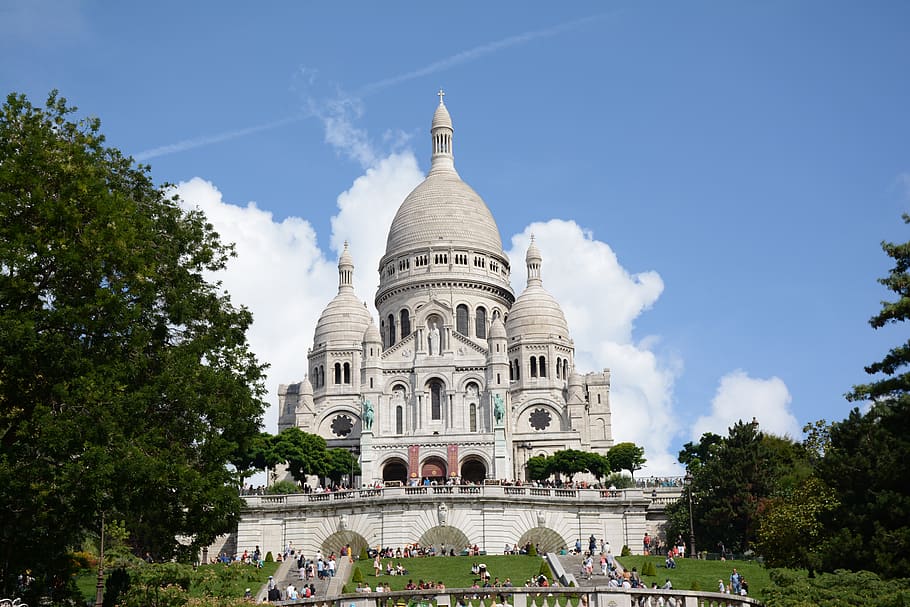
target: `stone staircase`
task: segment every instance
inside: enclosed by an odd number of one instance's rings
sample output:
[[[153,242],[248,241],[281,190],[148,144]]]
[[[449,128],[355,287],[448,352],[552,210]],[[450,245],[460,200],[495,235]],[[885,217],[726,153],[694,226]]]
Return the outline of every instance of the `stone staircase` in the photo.
[[[290,558],[283,562],[273,577],[281,592],[282,600],[287,600],[287,594],[286,590],[289,584],[293,584],[299,592],[304,585],[314,584],[316,597],[330,596],[330,585],[334,585],[337,589],[335,593],[340,594],[340,589],[344,582],[344,577],[347,573],[346,567],[350,567],[346,557],[338,561],[338,569],[334,578],[327,577],[320,580],[315,576],[307,581],[300,577],[296,559]],[[258,593],[256,601],[260,603],[267,594],[267,584]]]
[[[601,574],[599,556],[597,553],[594,559],[594,571],[593,575],[589,577],[582,573],[582,565],[585,559],[584,555],[577,555],[570,554],[559,556],[560,562],[567,573],[573,574],[579,587],[584,588],[592,588],[596,586],[606,586],[610,578]],[[618,559],[614,559],[618,571],[621,572],[623,569]]]

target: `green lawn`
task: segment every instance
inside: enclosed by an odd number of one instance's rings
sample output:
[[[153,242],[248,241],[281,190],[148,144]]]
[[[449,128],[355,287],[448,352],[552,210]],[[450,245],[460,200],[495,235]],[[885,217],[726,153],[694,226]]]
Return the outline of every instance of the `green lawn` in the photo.
[[[488,555],[475,557],[448,556],[444,557],[418,557],[403,559],[382,559],[383,569],[389,561],[394,565],[400,562],[409,573],[402,576],[382,574],[376,579],[372,565],[372,560],[355,562],[355,566],[361,570],[365,581],[375,588],[377,581],[389,584],[392,590],[404,590],[408,580],[413,580],[415,584],[421,580],[437,582],[441,581],[449,588],[469,588],[477,577],[470,572],[473,563],[485,563],[492,579],[499,578],[500,582],[505,582],[506,578],[510,578],[514,586],[522,587],[527,579],[537,576],[543,559],[539,557],[521,556]],[[349,582],[350,589],[354,589],[356,582]]]
[[[762,589],[772,585],[768,571],[760,563],[752,561],[676,559],[677,567],[669,570],[664,567],[665,557],[630,556],[617,558],[624,567],[630,569],[634,567],[641,572],[646,561],[651,560],[654,564],[657,576],[642,576],[643,581],[649,586],[656,581],[660,587],[669,577],[674,589],[691,590],[693,581],[697,580],[701,591],[718,591],[718,580],[728,583],[734,566],[749,583],[749,596],[759,597]]]

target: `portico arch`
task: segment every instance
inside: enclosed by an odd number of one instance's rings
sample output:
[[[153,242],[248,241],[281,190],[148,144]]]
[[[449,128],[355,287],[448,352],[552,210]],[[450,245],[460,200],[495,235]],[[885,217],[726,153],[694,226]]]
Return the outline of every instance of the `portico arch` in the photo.
[[[399,458],[390,458],[384,462],[382,469],[382,478],[384,482],[391,481],[398,481],[405,485],[408,479],[408,467],[406,462]]]
[[[421,466],[421,477],[440,482],[445,482],[446,478],[447,466],[445,460],[436,456],[425,459]]]
[[[461,464],[461,480],[467,482],[481,484],[485,479],[487,475],[487,470],[486,465],[480,457],[474,456],[469,456],[464,459]]]

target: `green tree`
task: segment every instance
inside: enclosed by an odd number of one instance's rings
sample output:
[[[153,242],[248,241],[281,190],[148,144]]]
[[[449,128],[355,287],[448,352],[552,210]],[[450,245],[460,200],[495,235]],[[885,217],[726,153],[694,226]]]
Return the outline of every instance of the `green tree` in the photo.
[[[336,484],[340,484],[346,475],[350,478],[350,481],[353,487],[353,476],[361,472],[358,461],[349,450],[341,448],[328,449],[327,468],[326,475]]]
[[[551,476],[550,463],[549,458],[540,455],[529,458],[526,463],[526,468],[528,476],[530,480],[545,480]]]
[[[568,449],[555,452],[549,459],[549,469],[552,474],[566,475],[570,482],[575,474],[582,472],[587,471],[589,462],[588,457],[589,453],[578,450]]]
[[[44,109],[32,106],[24,96],[10,94],[0,110],[0,503],[0,596],[12,595],[17,575],[29,568],[40,581],[34,587],[65,588],[61,552],[79,544],[85,533],[100,528],[100,513],[124,523],[134,553],[168,558],[177,552],[177,536],[189,537],[197,547],[230,529],[237,519],[241,505],[234,475],[225,465],[239,445],[258,432],[263,407],[262,366],[257,363],[246,342],[251,313],[233,306],[224,291],[204,277],[223,269],[233,250],[224,245],[199,211],[184,211],[164,187],[155,187],[148,170],[104,144],[98,119],[70,121],[74,109],[52,92]]]
[[[304,432],[296,427],[291,427],[284,430],[274,438],[273,449],[276,457],[287,464],[288,469],[296,480],[303,482],[307,475],[325,476],[328,471],[329,458],[326,443],[322,437]]]
[[[610,448],[607,455],[612,471],[619,471],[628,470],[634,481],[634,471],[639,470],[647,460],[644,457],[644,449],[630,442],[619,443]]]
[[[866,367],[866,372],[875,377],[871,382],[854,387],[847,397],[850,401],[865,401],[871,404],[866,412],[854,409],[845,420],[832,424],[824,456],[818,466],[819,476],[839,495],[840,507],[824,516],[822,521],[830,531],[822,556],[824,569],[855,568],[859,563],[886,577],[903,577],[910,571],[910,486],[906,481],[905,468],[910,456],[910,340],[891,348],[881,360]],[[899,244],[886,242],[881,245],[886,254],[895,261],[887,277],[878,280],[896,296],[896,300],[883,302],[881,311],[869,320],[874,329],[905,322],[910,318],[910,242]],[[904,214],[904,224],[910,224],[910,215]]]
[[[817,569],[820,563],[817,554],[825,535],[825,527],[821,520],[823,514],[835,510],[839,503],[834,492],[816,477],[808,477],[794,491],[783,493],[769,500],[762,507],[757,535],[756,548],[769,567],[777,567]]]

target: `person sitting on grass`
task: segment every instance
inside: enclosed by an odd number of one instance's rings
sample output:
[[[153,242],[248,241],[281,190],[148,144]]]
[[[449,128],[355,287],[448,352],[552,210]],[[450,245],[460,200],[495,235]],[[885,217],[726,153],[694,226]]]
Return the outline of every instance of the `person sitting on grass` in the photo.
[[[674,569],[676,568],[676,564],[675,559],[674,559],[672,554],[671,554],[669,555],[668,555],[665,561],[665,567],[668,569]]]

